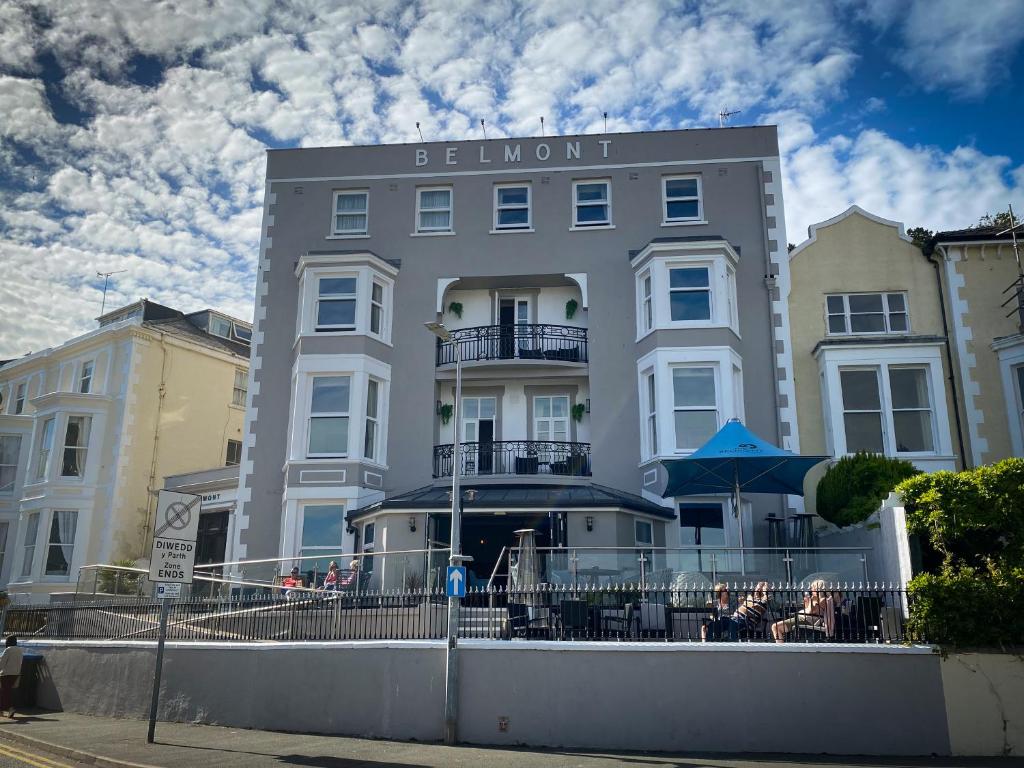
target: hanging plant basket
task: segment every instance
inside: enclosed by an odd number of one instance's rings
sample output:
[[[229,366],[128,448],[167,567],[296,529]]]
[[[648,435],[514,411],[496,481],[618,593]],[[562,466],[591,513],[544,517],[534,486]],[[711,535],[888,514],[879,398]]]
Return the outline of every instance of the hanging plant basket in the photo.
[[[459,302],[451,302],[448,307],[449,314],[453,314],[460,319],[462,318],[463,310],[463,304]]]
[[[578,308],[578,303],[575,299],[571,299],[566,302],[565,309],[565,318],[571,320],[574,316]]]
[[[585,411],[585,405],[582,403],[578,403],[571,406],[571,415],[574,421],[578,423],[581,422]]]
[[[453,405],[448,403],[441,405],[439,410],[439,414],[443,425],[447,425],[451,419],[453,414]]]

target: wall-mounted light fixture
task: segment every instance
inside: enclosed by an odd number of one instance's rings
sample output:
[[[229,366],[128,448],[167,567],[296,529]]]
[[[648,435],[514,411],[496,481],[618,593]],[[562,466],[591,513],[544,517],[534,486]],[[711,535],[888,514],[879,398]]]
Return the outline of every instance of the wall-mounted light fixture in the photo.
[[[354,535],[356,533],[356,529],[353,525],[349,524],[346,527],[346,533],[350,535]]]
[[[408,518],[409,528],[410,532],[416,532],[416,520],[415,516],[411,516]]]
[[[593,516],[586,516],[585,520],[586,524],[586,528],[588,532],[593,531],[594,524],[594,520]]]
[[[586,414],[591,412],[591,405],[590,398],[586,398],[585,403],[585,410]]]

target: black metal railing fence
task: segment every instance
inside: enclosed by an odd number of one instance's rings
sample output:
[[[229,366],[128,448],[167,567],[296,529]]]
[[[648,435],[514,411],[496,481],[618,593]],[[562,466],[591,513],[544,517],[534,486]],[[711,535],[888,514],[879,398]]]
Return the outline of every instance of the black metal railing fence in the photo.
[[[452,342],[437,341],[436,365],[454,364],[456,360],[456,344],[462,361],[513,360],[538,360],[580,363],[588,362],[588,336],[586,328],[547,324],[507,324],[464,328],[451,331]]]
[[[546,475],[582,477],[591,475],[590,457],[591,447],[589,443],[558,441],[517,440],[513,441],[461,442],[459,452],[460,474],[464,476],[497,475]],[[455,453],[453,444],[434,445],[433,462],[433,474],[435,478],[451,476],[454,467]]]

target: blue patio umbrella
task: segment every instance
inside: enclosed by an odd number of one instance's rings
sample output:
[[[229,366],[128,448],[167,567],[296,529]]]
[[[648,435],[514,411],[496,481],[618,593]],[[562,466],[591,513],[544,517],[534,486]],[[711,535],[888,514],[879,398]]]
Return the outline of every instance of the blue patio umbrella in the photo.
[[[803,480],[808,471],[830,456],[802,456],[768,443],[751,432],[737,419],[731,419],[701,447],[686,458],[661,461],[668,473],[668,481],[662,496],[669,497],[729,492],[734,500],[734,515],[738,516],[742,492],[803,495]],[[742,523],[740,525],[740,546],[743,547]]]

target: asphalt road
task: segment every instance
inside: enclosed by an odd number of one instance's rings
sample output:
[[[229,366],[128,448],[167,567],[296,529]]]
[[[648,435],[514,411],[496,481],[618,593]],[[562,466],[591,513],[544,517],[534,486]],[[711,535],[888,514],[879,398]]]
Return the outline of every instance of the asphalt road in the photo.
[[[85,768],[85,764],[68,760],[45,752],[36,748],[30,748],[3,741],[0,745],[0,768]]]

